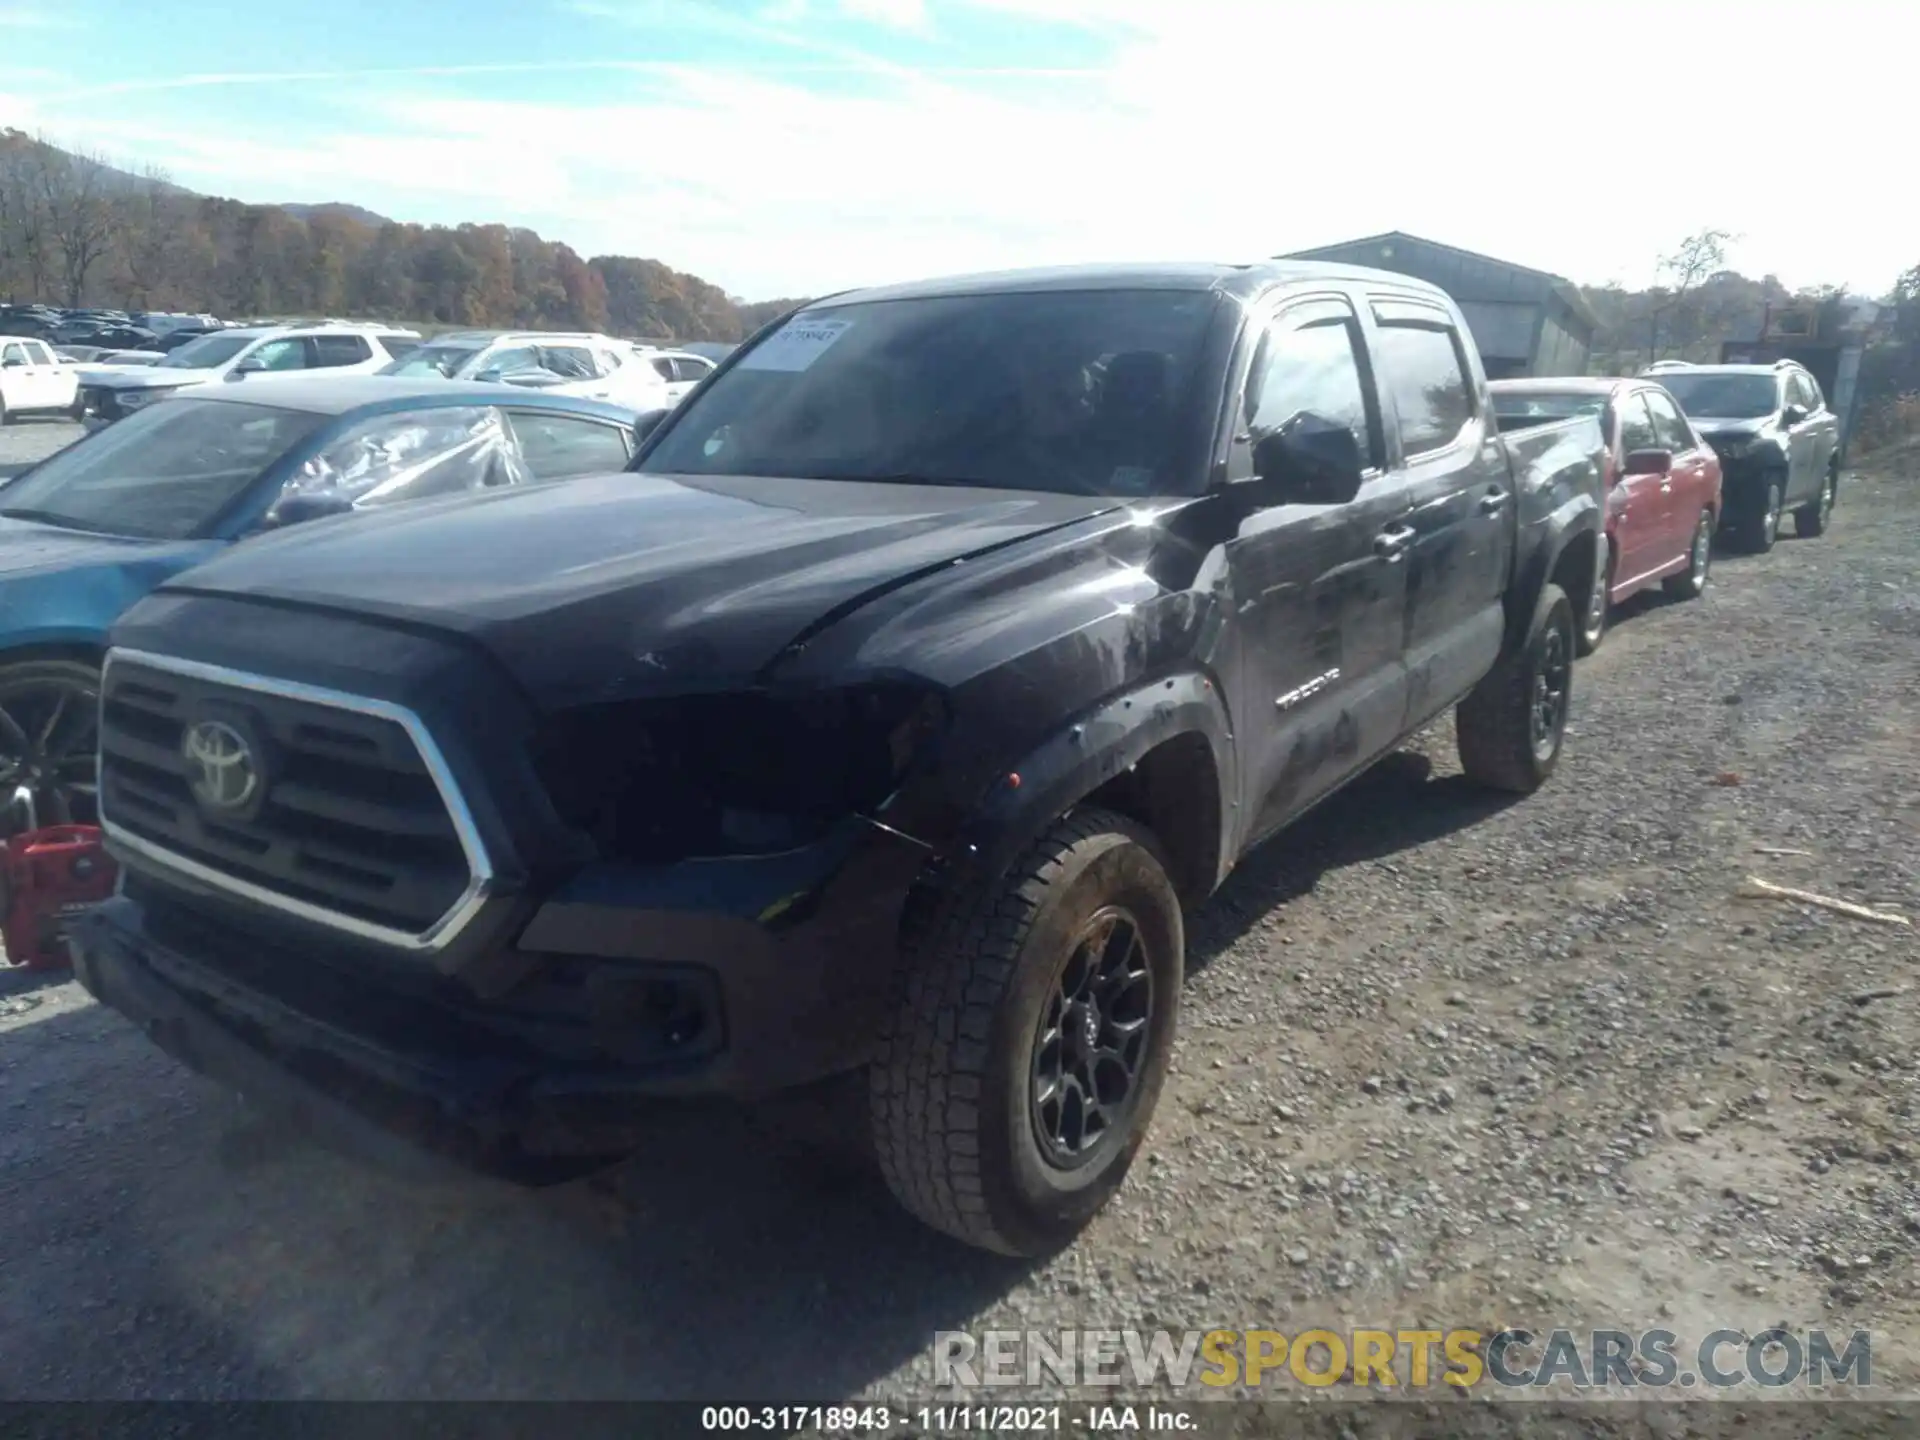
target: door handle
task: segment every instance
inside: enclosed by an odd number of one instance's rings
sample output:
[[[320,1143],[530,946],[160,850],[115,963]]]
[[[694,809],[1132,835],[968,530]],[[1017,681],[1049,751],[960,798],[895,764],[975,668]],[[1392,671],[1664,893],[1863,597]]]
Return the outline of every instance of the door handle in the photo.
[[[1479,500],[1478,507],[1480,513],[1487,515],[1499,514],[1506,506],[1510,497],[1507,492],[1495,489],[1490,491]]]
[[[1390,562],[1399,560],[1413,543],[1417,532],[1409,526],[1393,526],[1375,536],[1373,548],[1376,555]]]

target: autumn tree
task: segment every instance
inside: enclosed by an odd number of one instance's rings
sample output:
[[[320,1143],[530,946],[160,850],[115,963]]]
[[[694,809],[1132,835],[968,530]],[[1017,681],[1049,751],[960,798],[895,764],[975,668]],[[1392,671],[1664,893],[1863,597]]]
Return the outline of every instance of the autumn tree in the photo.
[[[1714,276],[1726,270],[1727,245],[1735,236],[1724,230],[1706,229],[1685,238],[1674,252],[1659,258],[1656,273],[1668,283],[1654,287],[1659,297],[1648,313],[1648,363],[1659,358],[1663,321],[1670,341],[1680,332],[1695,338],[1701,328],[1699,291]]]
[[[117,233],[115,199],[110,187],[113,173],[99,156],[65,151],[40,137],[27,151],[31,188],[38,201],[45,246],[58,266],[60,281],[68,306],[80,306],[93,268],[106,256]]]

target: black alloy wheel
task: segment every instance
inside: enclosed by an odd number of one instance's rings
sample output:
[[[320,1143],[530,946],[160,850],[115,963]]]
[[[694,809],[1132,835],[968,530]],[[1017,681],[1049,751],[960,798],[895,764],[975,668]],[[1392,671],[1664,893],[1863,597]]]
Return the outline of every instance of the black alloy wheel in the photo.
[[[1034,1039],[1030,1068],[1030,1108],[1036,1141],[1050,1165],[1070,1171],[1092,1160],[1109,1136],[1125,1133],[1139,1090],[1154,1002],[1153,979],[1137,920],[1123,908],[1109,905],[1089,917],[1066,956]]]

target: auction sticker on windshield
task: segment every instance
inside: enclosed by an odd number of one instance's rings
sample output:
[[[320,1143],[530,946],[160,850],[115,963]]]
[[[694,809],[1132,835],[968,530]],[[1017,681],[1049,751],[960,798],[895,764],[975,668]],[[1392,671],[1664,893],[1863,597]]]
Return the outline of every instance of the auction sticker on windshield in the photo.
[[[738,361],[738,368],[794,372],[805,371],[852,326],[853,321],[833,319],[811,320],[798,319],[789,323]]]

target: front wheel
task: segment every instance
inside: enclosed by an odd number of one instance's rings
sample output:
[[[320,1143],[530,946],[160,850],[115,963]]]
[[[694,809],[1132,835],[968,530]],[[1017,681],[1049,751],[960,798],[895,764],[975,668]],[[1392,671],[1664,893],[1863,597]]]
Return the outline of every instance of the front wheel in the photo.
[[[1764,476],[1757,493],[1743,497],[1740,511],[1734,525],[1734,538],[1740,549],[1751,554],[1764,554],[1771,551],[1777,537],[1784,496],[1784,476],[1775,473]]]
[[[1522,643],[1504,655],[1456,709],[1457,746],[1463,769],[1470,778],[1491,788],[1530,794],[1548,779],[1555,768],[1562,746],[1571,694],[1572,662],[1575,642],[1572,606],[1559,586],[1549,583],[1542,590]]]
[[[1801,538],[1814,538],[1824,534],[1830,523],[1831,513],[1837,497],[1837,467],[1830,466],[1815,501],[1795,511],[1795,534]]]
[[[0,665],[0,808],[5,810],[8,831],[27,828],[27,800],[31,799],[31,819],[36,825],[97,823],[96,751],[100,677],[98,667],[75,659],[31,659]]]
[[[893,1003],[870,1073],[871,1118],[877,1159],[892,1193],[922,1221],[974,1246],[1011,1255],[1045,1254],[1071,1241],[1120,1186],[1144,1137],[1166,1075],[1177,1018],[1185,959],[1180,905],[1152,835],[1124,816],[1089,808],[1058,821],[1001,880],[954,894],[904,948]]]
[[[1697,521],[1690,547],[1688,570],[1663,580],[1663,588],[1668,595],[1677,599],[1691,599],[1700,597],[1706,588],[1710,569],[1714,523],[1711,511],[1703,509]]]
[[[1610,542],[1603,536],[1600,542],[1601,553],[1585,611],[1576,639],[1577,653],[1582,658],[1592,655],[1602,644],[1609,624],[1611,607],[1610,594],[1614,571]]]

